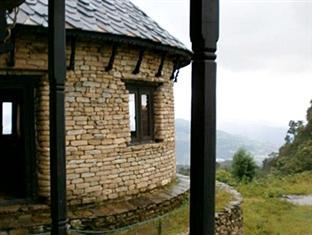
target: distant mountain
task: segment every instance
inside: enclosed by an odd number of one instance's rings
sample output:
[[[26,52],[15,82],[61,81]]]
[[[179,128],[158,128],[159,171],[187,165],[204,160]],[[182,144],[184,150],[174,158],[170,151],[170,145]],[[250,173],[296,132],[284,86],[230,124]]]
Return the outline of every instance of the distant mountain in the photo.
[[[219,124],[219,129],[223,130],[231,134],[246,137],[253,140],[270,143],[273,145],[280,146],[285,143],[284,139],[286,135],[288,128],[289,127],[277,127],[255,122],[243,122],[239,123],[235,122],[223,122]]]
[[[190,157],[190,122],[182,119],[177,119],[175,120],[175,124],[176,136],[175,134],[176,142],[176,160],[177,164],[185,165],[189,165]]]
[[[247,150],[252,153],[256,161],[260,164],[265,157],[272,152],[277,151],[279,146],[275,144],[271,143],[265,139],[262,141],[255,140],[239,135],[234,135],[224,131],[217,130],[217,160],[220,161],[231,160],[234,153],[241,147],[245,148]],[[177,164],[187,165],[189,164],[190,142],[190,122],[186,120],[180,119],[176,119],[176,148]]]

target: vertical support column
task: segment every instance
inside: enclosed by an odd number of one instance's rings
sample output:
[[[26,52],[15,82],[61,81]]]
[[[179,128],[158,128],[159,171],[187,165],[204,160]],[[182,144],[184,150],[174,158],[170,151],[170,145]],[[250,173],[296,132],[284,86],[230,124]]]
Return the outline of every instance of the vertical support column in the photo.
[[[191,4],[190,33],[194,55],[192,66],[192,97],[191,120],[191,177],[190,200],[190,235],[211,235],[215,234],[215,229],[214,225],[215,217],[215,175],[216,153],[216,53],[216,45],[218,40],[219,28],[219,0],[191,0]]]
[[[64,99],[64,88],[66,72],[65,39],[65,0],[49,0],[49,74],[50,96],[50,165],[51,187],[51,207],[52,229],[52,235],[61,235],[66,234],[67,213],[66,212],[66,170],[65,147],[65,122]]]
[[[6,17],[6,10],[4,9],[0,9],[0,30],[1,28],[0,33],[0,44],[2,44],[5,37],[7,33],[6,26],[7,28]]]

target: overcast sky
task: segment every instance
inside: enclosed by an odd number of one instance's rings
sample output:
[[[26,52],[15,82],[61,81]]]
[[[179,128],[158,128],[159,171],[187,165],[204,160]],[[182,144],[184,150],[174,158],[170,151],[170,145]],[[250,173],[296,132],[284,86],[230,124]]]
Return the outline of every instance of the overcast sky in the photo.
[[[292,1],[282,0],[220,0],[220,39],[218,45],[217,103],[218,111],[217,115],[219,124],[223,122],[255,122],[287,127],[289,120],[303,120],[312,97],[312,0],[296,0]],[[131,0],[164,28],[190,48],[191,44],[189,40],[189,0]],[[189,66],[180,71],[178,82],[175,87],[176,118],[190,119],[190,93],[191,70]]]

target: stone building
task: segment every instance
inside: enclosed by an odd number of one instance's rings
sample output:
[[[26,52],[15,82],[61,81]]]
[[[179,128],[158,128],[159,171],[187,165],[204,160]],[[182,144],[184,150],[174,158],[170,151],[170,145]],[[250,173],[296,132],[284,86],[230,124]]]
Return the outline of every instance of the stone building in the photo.
[[[69,205],[78,205],[125,197],[130,198],[141,193],[170,183],[175,177],[175,152],[173,84],[177,70],[189,63],[191,54],[180,42],[163,29],[128,0],[66,0],[67,56],[68,67],[65,87],[67,186],[67,197]],[[47,20],[47,0],[27,0],[20,7],[17,17],[17,23],[11,34],[10,40],[14,48],[11,52],[0,54],[0,119],[2,123],[0,131],[0,202],[6,202],[12,199],[26,199],[48,201],[50,192],[49,153],[49,87],[47,71],[48,65]]]

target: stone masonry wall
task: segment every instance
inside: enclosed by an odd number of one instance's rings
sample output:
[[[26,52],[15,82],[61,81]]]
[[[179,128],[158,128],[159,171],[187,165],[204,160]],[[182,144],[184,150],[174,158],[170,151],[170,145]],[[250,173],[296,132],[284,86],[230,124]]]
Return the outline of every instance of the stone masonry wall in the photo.
[[[232,197],[230,202],[228,204],[222,211],[218,212],[215,215],[216,233],[218,235],[225,235],[223,234],[232,235],[242,235],[243,233],[243,214],[242,210],[241,205],[243,201],[242,196],[233,188],[228,185],[221,182],[217,182],[217,187],[220,187],[221,189],[230,193]]]
[[[111,53],[111,45],[103,43],[87,42],[78,41],[76,48],[75,71],[67,71],[65,104],[66,114],[66,143],[68,200],[70,204],[90,203],[123,197],[129,197],[171,182],[175,177],[174,111],[173,84],[169,79],[173,66],[172,59],[167,58],[164,63],[163,74],[159,79],[155,77],[161,58],[160,54],[149,51],[145,51],[139,75],[132,74],[138,60],[139,49],[128,46],[122,46],[118,47],[113,69],[109,72],[105,72],[105,67],[108,63]],[[34,38],[16,39],[16,63],[14,68],[10,70],[10,74],[30,74],[36,71],[41,71],[43,75],[37,92],[36,109],[36,136],[38,183],[38,195],[48,199],[50,190],[49,177],[49,90],[47,74],[47,43],[45,39]],[[154,124],[155,139],[160,141],[135,145],[131,144],[128,103],[128,92],[124,83],[131,80],[160,83],[154,94]],[[5,55],[1,55],[0,60],[1,69],[5,67]],[[69,63],[70,47],[67,46],[67,63]]]

